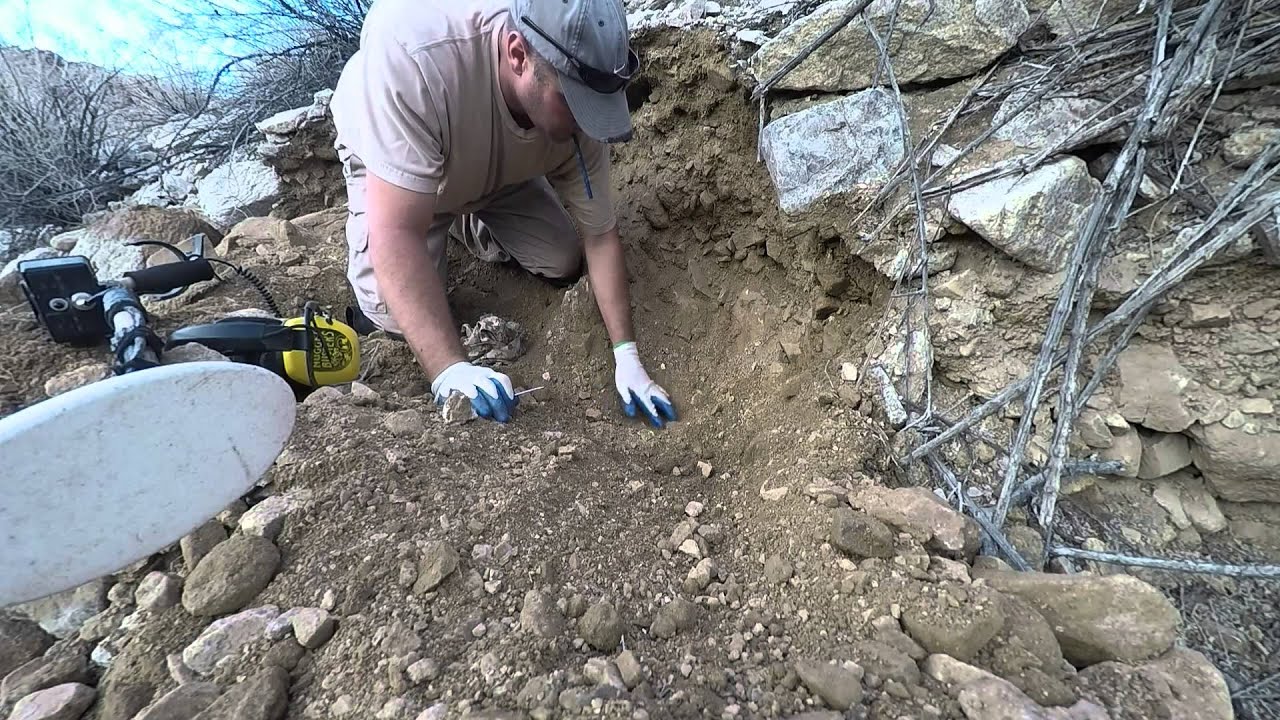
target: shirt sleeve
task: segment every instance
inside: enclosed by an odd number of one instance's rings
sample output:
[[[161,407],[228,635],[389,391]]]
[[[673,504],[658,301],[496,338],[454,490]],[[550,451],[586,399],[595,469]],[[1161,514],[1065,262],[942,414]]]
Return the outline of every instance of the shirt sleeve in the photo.
[[[569,213],[578,224],[585,235],[598,235],[613,229],[617,221],[614,207],[610,156],[608,147],[593,140],[582,138],[580,142],[583,160],[587,170],[592,197],[588,197],[587,190],[577,152],[572,150],[567,159],[546,176],[566,205]]]
[[[428,64],[424,67],[389,33],[374,33],[360,51],[363,56],[349,85],[340,110],[335,107],[334,116],[340,132],[351,136],[346,142],[359,156],[368,170],[388,182],[413,191],[432,194],[437,192],[442,181],[446,152],[442,140],[441,115],[432,92],[434,67]]]

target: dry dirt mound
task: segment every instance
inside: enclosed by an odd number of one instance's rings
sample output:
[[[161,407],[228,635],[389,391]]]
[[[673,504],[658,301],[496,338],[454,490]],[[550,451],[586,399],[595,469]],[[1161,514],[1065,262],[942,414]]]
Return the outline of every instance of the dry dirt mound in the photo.
[[[315,393],[301,405],[296,434],[260,489],[172,549],[120,574],[92,622],[45,651],[47,638],[21,644],[24,664],[3,680],[5,708],[25,697],[72,708],[97,686],[89,718],[414,718],[479,717],[756,718],[1045,718],[1232,717],[1227,685],[1202,654],[1180,647],[1178,612],[1161,591],[1128,576],[1014,574],[978,552],[978,529],[923,488],[899,488],[881,419],[842,376],[842,362],[857,363],[891,287],[869,264],[850,256],[830,227],[780,219],[765,170],[756,163],[755,115],[722,67],[721,50],[700,34],[660,37],[647,47],[648,80],[636,97],[638,140],[619,152],[617,177],[641,353],[680,406],[682,421],[659,433],[626,420],[617,409],[603,333],[586,284],[560,291],[511,270],[453,258],[453,302],[463,323],[490,311],[525,326],[530,351],[508,370],[520,387],[546,386],[527,398],[515,423],[446,425],[426,397],[426,382],[402,344],[369,338],[359,385]],[[229,233],[220,252],[260,274],[290,310],[307,297],[340,307],[347,302],[340,208],[296,220],[297,233],[271,220]],[[0,349],[7,408],[39,400],[46,378],[97,356],[51,347],[18,308],[3,318],[10,341]],[[261,303],[244,285],[214,284],[161,308],[162,330]],[[16,620],[0,629],[0,643],[36,632]]]

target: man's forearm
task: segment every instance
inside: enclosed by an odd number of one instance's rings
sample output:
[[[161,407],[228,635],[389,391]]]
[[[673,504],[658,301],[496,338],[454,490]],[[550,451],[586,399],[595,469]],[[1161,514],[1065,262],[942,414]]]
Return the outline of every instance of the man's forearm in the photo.
[[[587,237],[584,242],[589,278],[599,310],[613,344],[635,339],[632,321],[627,273],[624,252],[617,228],[601,235]]]
[[[429,251],[427,240],[408,230],[393,228],[378,230],[371,228],[369,248],[381,295],[419,362],[430,378],[434,378],[451,364],[466,359],[448,304],[445,289]]]

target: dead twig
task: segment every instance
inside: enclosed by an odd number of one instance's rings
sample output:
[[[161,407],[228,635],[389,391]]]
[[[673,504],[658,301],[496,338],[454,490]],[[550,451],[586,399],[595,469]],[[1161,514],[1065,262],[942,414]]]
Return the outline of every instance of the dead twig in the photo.
[[[1230,565],[1210,562],[1175,560],[1136,556],[1132,556],[1060,546],[1049,547],[1048,553],[1053,556],[1097,561],[1105,563],[1191,573],[1209,574],[1245,578],[1280,579],[1280,566],[1270,565]]]

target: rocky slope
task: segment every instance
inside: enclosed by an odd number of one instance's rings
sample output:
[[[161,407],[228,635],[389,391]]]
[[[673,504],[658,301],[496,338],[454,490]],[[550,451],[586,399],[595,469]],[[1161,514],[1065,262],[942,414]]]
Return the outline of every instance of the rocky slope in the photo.
[[[1266,685],[1280,632],[1270,614],[1275,589],[1257,583],[1096,566],[1017,573],[983,550],[982,531],[898,460],[904,447],[865,369],[870,359],[899,355],[900,378],[931,371],[939,409],[987,396],[1028,370],[1060,282],[1062,230],[1091,199],[1108,145],[1067,154],[1028,187],[975,188],[929,210],[931,299],[926,350],[907,357],[893,311],[895,286],[908,272],[911,231],[857,216],[894,164],[864,150],[871,138],[889,152],[944,117],[973,84],[957,68],[915,74],[946,87],[909,88],[905,123],[856,77],[814,84],[829,95],[784,95],[765,130],[767,161],[757,164],[757,108],[745,100],[753,65],[739,30],[802,36],[797,19],[832,8],[740,6],[688,3],[634,10],[690,20],[641,35],[647,73],[633,95],[638,141],[617,150],[616,179],[643,354],[680,405],[682,420],[659,434],[629,422],[618,412],[603,331],[586,283],[566,291],[454,254],[452,300],[464,324],[493,312],[522,326],[528,351],[506,368],[521,387],[536,387],[511,426],[447,422],[426,398],[426,383],[403,345],[375,336],[365,340],[361,382],[314,393],[300,405],[297,432],[259,488],[163,553],[65,596],[6,611],[0,629],[0,712],[15,718],[446,718],[459,717],[776,718],[1271,718]],[[1274,559],[1274,438],[1275,364],[1266,362],[1280,325],[1269,299],[1277,273],[1252,245],[1185,282],[1145,324],[1079,427],[1076,451],[1121,461],[1119,476],[1079,478],[1070,486],[1064,535],[1082,545],[1246,562]],[[178,241],[200,231],[218,242],[216,253],[255,271],[291,311],[310,297],[339,308],[347,301],[342,198],[329,199],[324,100],[263,124],[280,179],[296,199],[229,200],[229,214],[141,207],[108,212],[43,252],[89,254],[104,275],[152,260],[118,242],[135,234]],[[51,346],[18,305],[0,318],[16,340],[0,348],[5,413],[102,374],[102,354]],[[249,286],[210,282],[154,308],[163,331],[262,304]],[[964,472],[969,500],[989,501],[1000,470],[998,452],[978,442],[949,458]],[[1173,223],[1112,259],[1115,304],[1177,226]],[[804,168],[806,156],[868,174],[862,185],[830,172],[834,190],[786,182],[786,167]],[[1240,126],[1265,122],[1269,91],[1247,88],[1223,100]],[[1041,538],[1019,509],[1009,538],[1030,558]],[[832,114],[868,134],[862,141],[816,134]],[[780,211],[786,191],[815,191],[821,210]],[[1033,21],[1027,9],[995,15],[1015,37]],[[983,424],[988,435],[1006,443],[1016,411]],[[717,27],[711,19],[763,12],[769,23]],[[955,148],[999,110],[993,107],[956,129]],[[977,22],[948,4],[933,22]],[[855,57],[852,36],[834,57]]]

